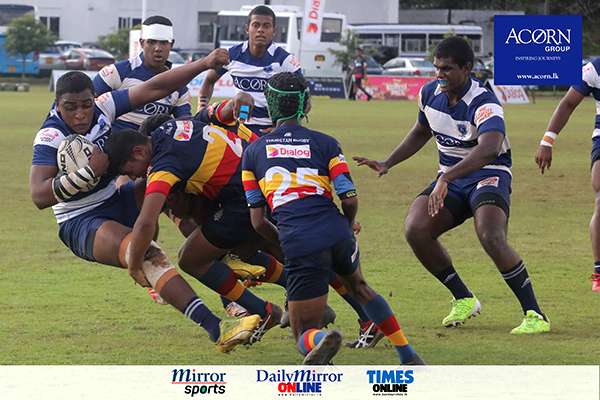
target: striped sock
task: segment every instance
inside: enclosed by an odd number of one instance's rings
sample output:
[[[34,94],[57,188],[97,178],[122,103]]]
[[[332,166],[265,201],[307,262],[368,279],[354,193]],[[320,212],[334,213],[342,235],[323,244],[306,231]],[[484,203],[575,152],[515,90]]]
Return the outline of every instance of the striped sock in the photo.
[[[364,322],[369,320],[369,318],[364,310],[363,306],[359,303],[357,299],[352,296],[333,271],[329,283],[344,300],[354,309],[358,316],[360,320]]]
[[[213,342],[217,341],[220,335],[220,329],[219,327],[220,319],[213,314],[198,297],[194,297],[186,307],[183,312],[185,316],[204,328]]]
[[[594,273],[599,274],[600,274],[600,261],[595,261],[594,266]]]
[[[523,261],[522,260],[510,270],[501,274],[507,284],[511,289],[521,304],[524,314],[529,310],[532,310],[545,317],[540,308],[537,302],[529,276]]]
[[[254,265],[259,265],[265,267],[266,269],[264,276],[259,279],[259,281],[273,283],[283,287],[286,287],[287,278],[287,274],[283,267],[283,265],[272,256],[261,251],[257,251],[256,253],[244,261]]]
[[[414,357],[416,353],[412,347],[408,343],[408,341],[400,327],[391,309],[388,304],[382,296],[377,295],[363,306],[369,317],[386,336],[394,346],[400,357],[401,363],[405,363],[411,361]]]
[[[450,266],[444,270],[434,275],[452,294],[455,299],[460,299],[464,298],[473,297],[472,293],[470,291],[461,279],[454,267]]]
[[[236,302],[248,310],[252,314],[257,314],[263,317],[266,315],[266,302],[254,295],[241,284],[231,269],[224,263],[220,261],[215,261],[205,274],[199,279],[203,284],[215,291],[227,299]]]
[[[299,338],[297,345],[298,349],[302,355],[306,355],[325,337],[327,332],[324,330],[314,328],[310,328],[302,333]]]

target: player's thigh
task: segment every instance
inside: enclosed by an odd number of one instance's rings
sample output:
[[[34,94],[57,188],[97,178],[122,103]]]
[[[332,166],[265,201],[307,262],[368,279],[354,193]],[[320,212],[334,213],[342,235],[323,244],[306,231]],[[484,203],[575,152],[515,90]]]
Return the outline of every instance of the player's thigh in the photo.
[[[360,262],[360,252],[358,244],[354,236],[340,241],[332,247],[333,270],[340,278],[345,287],[349,289],[354,296],[356,296],[361,303],[365,303],[369,301],[375,296],[375,292],[369,287],[362,273]]]
[[[312,328],[320,329],[322,326],[322,321],[327,301],[327,294],[306,300],[297,301],[299,300],[288,300],[288,309],[291,328],[295,338],[297,340],[302,332]]]
[[[448,231],[461,224],[464,220],[464,207],[461,212],[458,207],[449,207],[445,199],[445,205],[436,216],[431,217],[428,212],[428,204],[429,198],[428,193],[417,196],[413,201],[410,207],[405,220],[405,232],[408,237],[426,235],[427,237],[436,238]],[[456,211],[453,215],[451,209]],[[453,201],[453,203],[458,203],[458,201]]]
[[[510,198],[512,178],[509,174],[503,171],[490,172],[489,176],[483,177],[476,183],[469,197],[470,206],[474,216],[475,224],[475,228],[480,240],[486,235],[503,233],[504,238],[506,235],[508,220],[510,213]]]
[[[229,249],[220,248],[212,244],[206,237],[199,226],[186,239],[179,252],[179,265],[183,270],[192,275],[198,277],[204,274],[213,261],[217,260],[227,253]]]
[[[597,198],[600,197],[600,162],[597,160],[595,160],[592,165],[591,170],[591,179],[592,187],[595,193]],[[599,156],[600,158],[600,153]]]
[[[119,250],[121,243],[127,234],[131,232],[131,228],[113,220],[105,220],[97,230],[93,242],[93,254],[96,261],[103,264],[122,267],[119,261]]]
[[[482,243],[487,242],[505,242],[507,239],[508,216],[505,210],[498,206],[493,204],[486,204],[477,208],[474,213],[474,219],[475,229],[479,239]]]

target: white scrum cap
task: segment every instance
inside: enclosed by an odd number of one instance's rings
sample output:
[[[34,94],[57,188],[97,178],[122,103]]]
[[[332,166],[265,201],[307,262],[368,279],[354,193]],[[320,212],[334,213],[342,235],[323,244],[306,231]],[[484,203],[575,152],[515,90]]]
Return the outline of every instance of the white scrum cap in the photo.
[[[154,23],[150,25],[143,24],[141,31],[141,39],[165,40],[170,41],[174,41],[173,28],[174,27],[158,23]]]

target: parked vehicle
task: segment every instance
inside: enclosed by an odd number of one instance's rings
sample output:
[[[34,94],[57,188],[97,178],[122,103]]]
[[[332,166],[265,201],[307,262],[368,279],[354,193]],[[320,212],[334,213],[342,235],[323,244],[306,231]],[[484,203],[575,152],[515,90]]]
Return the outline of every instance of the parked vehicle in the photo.
[[[168,58],[168,60],[171,64],[176,65],[181,64],[185,64],[186,62],[184,58],[178,53],[174,51],[170,51]]]
[[[387,75],[421,76],[431,76],[435,75],[435,67],[430,61],[423,58],[415,58],[397,57],[388,61],[383,65],[384,71],[383,73]]]
[[[103,50],[84,48],[73,48],[66,53],[60,58],[64,60],[66,70],[67,69],[72,70],[95,70],[97,71],[108,65],[115,63],[115,57],[111,54]]]
[[[65,63],[61,56],[67,51],[73,48],[78,48],[82,47],[81,43],[73,41],[60,40],[55,42],[54,45],[50,46],[39,54],[39,63],[40,75],[48,77],[53,69],[65,69]]]
[[[376,61],[372,56],[366,56],[367,66],[367,75],[381,75],[384,73],[384,69],[381,64]]]
[[[179,53],[184,59],[186,63],[192,62],[197,60],[206,56],[210,53],[210,51],[199,49],[176,49],[177,53]]]

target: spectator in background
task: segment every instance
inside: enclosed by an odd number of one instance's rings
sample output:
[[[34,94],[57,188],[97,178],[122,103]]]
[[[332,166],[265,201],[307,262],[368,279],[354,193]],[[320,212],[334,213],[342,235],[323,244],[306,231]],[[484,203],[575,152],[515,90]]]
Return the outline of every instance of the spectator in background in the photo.
[[[372,95],[367,92],[363,86],[363,82],[367,77],[367,61],[362,48],[357,48],[355,53],[355,57],[352,64],[352,84],[350,94],[350,100],[356,100],[359,90],[363,92],[367,97],[368,102],[372,99]]]

